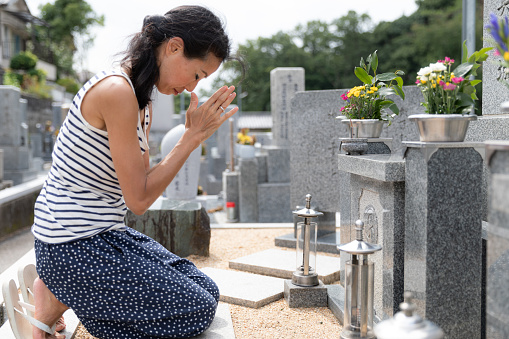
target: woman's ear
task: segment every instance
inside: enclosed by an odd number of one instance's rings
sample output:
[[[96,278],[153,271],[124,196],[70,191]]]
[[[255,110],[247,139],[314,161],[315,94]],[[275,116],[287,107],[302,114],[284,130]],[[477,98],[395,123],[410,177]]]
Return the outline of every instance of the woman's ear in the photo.
[[[169,39],[166,46],[166,53],[173,54],[183,50],[184,48],[184,44],[183,40],[179,37],[174,37],[170,39]]]

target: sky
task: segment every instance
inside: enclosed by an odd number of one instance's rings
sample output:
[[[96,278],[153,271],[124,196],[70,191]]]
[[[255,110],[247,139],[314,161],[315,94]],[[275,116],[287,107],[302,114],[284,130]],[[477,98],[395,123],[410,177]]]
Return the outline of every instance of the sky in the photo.
[[[381,21],[392,21],[404,15],[411,15],[417,8],[414,0],[360,0],[356,1],[344,0],[248,0],[241,1],[219,0],[186,1],[168,0],[86,0],[96,13],[105,16],[105,26],[93,28],[92,32],[95,36],[94,45],[89,49],[84,61],[82,67],[93,72],[110,69],[113,62],[119,59],[118,53],[125,50],[130,35],[138,32],[141,28],[144,16],[151,14],[163,14],[172,8],[186,4],[202,5],[210,9],[215,13],[225,22],[227,31],[231,39],[234,53],[238,45],[259,37],[270,37],[280,31],[289,32],[299,24],[305,24],[310,21],[317,20],[329,22],[347,14],[349,10],[353,10],[360,14],[367,13],[375,24]],[[40,4],[54,3],[54,0],[25,0],[32,14],[38,17]],[[204,83],[199,85],[198,89],[208,84]],[[211,83],[211,78],[204,81]]]

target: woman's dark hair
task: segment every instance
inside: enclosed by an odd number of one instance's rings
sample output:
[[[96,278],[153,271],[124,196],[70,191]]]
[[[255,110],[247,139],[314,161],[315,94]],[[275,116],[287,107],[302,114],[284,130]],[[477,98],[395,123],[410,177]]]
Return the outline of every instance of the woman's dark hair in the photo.
[[[209,10],[200,6],[180,6],[169,11],[164,16],[156,15],[145,17],[141,32],[134,35],[130,42],[123,58],[120,63],[122,67],[127,68],[130,72],[130,78],[134,86],[139,108],[142,109],[147,106],[150,101],[153,88],[155,84],[159,79],[159,69],[156,57],[156,51],[159,46],[170,38],[179,37],[184,41],[184,55],[190,59],[204,59],[210,52],[223,61],[229,59],[231,46],[229,39],[224,30],[221,20]]]

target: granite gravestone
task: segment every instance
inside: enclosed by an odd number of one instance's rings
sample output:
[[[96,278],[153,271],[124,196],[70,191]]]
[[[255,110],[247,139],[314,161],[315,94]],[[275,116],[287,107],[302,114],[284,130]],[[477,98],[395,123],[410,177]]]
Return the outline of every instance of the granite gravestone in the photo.
[[[399,304],[403,301],[404,283],[404,245],[405,231],[404,227],[405,195],[405,163],[400,154],[373,154],[375,155],[356,156],[338,155],[338,169],[342,172],[348,174],[350,187],[349,194],[345,199],[350,201],[348,214],[354,223],[358,218],[364,222],[364,239],[368,242],[381,245],[383,249],[369,256],[375,265],[374,282],[374,308],[376,321],[391,318],[399,309]],[[356,238],[355,229],[347,226],[350,222],[344,221],[341,227],[341,243],[348,243]],[[340,275],[343,286],[345,281],[345,264],[350,256],[346,253],[342,253],[340,257]]]
[[[509,201],[508,197],[509,187],[509,141],[498,142],[490,141],[486,143],[486,160],[489,166],[491,175],[489,194],[489,213],[487,267],[487,339],[493,339],[509,338]]]
[[[196,198],[198,190],[198,180],[200,169],[200,163],[201,147],[197,147],[191,154],[175,177],[165,191],[165,195],[168,199],[177,200],[192,200]],[[161,145],[161,155],[164,157],[171,152],[185,131],[185,126],[180,124],[169,131],[162,140]]]
[[[501,103],[509,98],[509,91],[507,87],[503,85],[500,81],[509,81],[509,74],[504,67],[497,64],[501,57],[494,56],[494,50],[489,52],[490,56],[487,61],[483,63],[482,86],[483,89],[482,94],[482,115],[494,115],[499,114],[499,108]],[[505,0],[484,0],[484,6],[483,17],[484,26],[488,24],[490,20],[490,15],[494,14],[498,17],[502,17],[509,16],[509,1]],[[483,29],[483,47],[494,47],[493,39],[487,29]],[[471,54],[473,51],[469,51]]]
[[[405,155],[405,237],[404,284],[405,290],[414,292],[417,313],[441,327],[448,339],[482,339],[482,239],[482,180],[484,145],[480,143],[453,142],[445,143],[417,142],[406,142],[407,149]]]
[[[176,119],[173,118],[174,114],[174,95],[165,95],[156,90],[153,92],[152,109],[152,119],[149,142],[153,155],[159,153],[161,143],[164,136],[174,127],[178,124]]]
[[[0,148],[4,150],[4,179],[13,181],[15,185],[20,184],[29,180],[35,179],[38,172],[31,167],[31,155],[28,146],[26,121],[22,120],[26,117],[26,100],[20,100],[20,90],[12,86],[0,86]]]

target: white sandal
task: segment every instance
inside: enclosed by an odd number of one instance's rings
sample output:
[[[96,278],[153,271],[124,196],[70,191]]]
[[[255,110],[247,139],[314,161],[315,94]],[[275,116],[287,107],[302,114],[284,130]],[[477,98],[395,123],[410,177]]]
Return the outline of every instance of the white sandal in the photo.
[[[38,276],[35,265],[31,264],[19,268],[18,273],[18,279],[20,286],[21,294],[24,302],[28,304],[35,305],[34,292],[33,294],[34,286],[34,281]],[[34,318],[34,313],[27,309],[27,314]]]
[[[55,334],[55,330],[56,324],[50,327],[36,319],[32,316],[35,311],[35,307],[31,304],[21,301],[20,301],[17,287],[13,279],[4,283],[2,287],[2,291],[9,321],[11,328],[16,339],[28,339],[32,338],[32,325],[52,335]],[[29,315],[30,311],[32,315]]]

